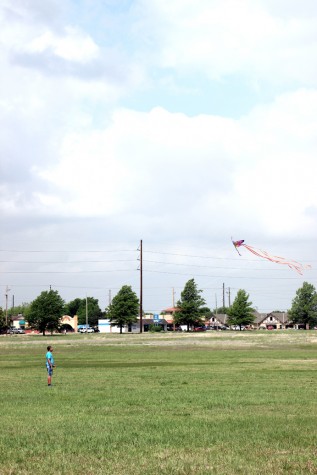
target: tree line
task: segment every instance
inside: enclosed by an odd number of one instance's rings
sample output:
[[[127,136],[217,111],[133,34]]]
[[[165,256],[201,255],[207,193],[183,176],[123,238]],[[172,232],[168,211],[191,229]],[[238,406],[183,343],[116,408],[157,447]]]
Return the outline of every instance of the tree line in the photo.
[[[60,329],[60,320],[63,315],[78,316],[78,324],[85,324],[87,313],[89,326],[97,326],[99,318],[108,318],[110,322],[120,327],[120,333],[123,327],[137,322],[139,313],[139,300],[136,294],[129,285],[123,285],[108,307],[102,313],[97,299],[90,297],[83,299],[77,298],[68,303],[63,300],[57,290],[44,291],[33,301],[29,304],[25,304],[14,309],[16,313],[22,313],[29,326],[45,334],[46,331],[54,331]],[[185,285],[180,298],[177,302],[177,309],[174,315],[174,322],[175,326],[186,325],[188,330],[194,327],[205,325],[206,319],[211,317],[215,312],[208,308],[194,279],[190,279]],[[296,295],[292,302],[292,306],[288,313],[293,323],[302,324],[307,328],[314,328],[317,324],[317,295],[315,287],[311,284],[304,282],[301,288],[297,290]],[[241,327],[253,324],[255,317],[253,308],[246,290],[240,289],[237,294],[231,307],[220,309],[228,315],[227,324]],[[2,308],[0,308],[0,331],[6,327],[6,317]]]

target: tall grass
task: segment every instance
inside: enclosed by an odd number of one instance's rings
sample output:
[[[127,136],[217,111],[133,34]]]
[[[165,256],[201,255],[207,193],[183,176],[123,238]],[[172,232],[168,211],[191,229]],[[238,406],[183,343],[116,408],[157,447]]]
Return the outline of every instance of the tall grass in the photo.
[[[317,474],[317,401],[316,397],[317,341],[312,332],[278,338],[273,335],[239,335],[225,334],[161,336],[153,335],[113,337],[100,335],[92,338],[76,336],[50,338],[21,336],[0,339],[0,387],[1,409],[0,444],[0,475],[27,474],[115,474],[120,475],[191,474]],[[47,388],[44,361],[47,342],[53,343],[57,367],[53,377],[53,388]]]

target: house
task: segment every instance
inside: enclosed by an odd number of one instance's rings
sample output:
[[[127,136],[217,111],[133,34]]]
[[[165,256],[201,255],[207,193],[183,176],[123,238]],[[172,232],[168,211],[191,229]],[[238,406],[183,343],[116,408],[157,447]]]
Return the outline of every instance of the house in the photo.
[[[256,318],[253,326],[257,329],[281,329],[294,328],[298,328],[299,326],[292,323],[289,319],[288,312],[272,312],[267,314],[261,313],[256,312]]]
[[[294,325],[289,319],[287,312],[281,312],[261,313],[257,311],[254,311],[254,316],[255,318],[251,328],[256,329],[277,329],[298,328],[300,325]],[[220,327],[228,324],[228,316],[225,314],[214,314],[210,319],[210,326],[216,327]]]
[[[268,314],[266,313],[261,313],[257,311],[254,311],[254,316],[255,318],[253,323],[252,326],[255,329],[266,329],[265,319],[266,319]]]
[[[222,327],[227,326],[228,315],[226,314],[213,314],[210,319],[209,322],[210,326],[218,328],[217,327],[221,328]]]

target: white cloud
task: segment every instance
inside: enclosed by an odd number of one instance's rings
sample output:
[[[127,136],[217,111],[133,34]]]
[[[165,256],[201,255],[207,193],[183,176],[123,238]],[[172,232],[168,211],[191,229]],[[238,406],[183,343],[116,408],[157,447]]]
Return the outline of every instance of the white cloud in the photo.
[[[317,192],[315,184],[315,178],[317,173],[316,150],[316,143],[317,123],[316,119],[317,107],[317,95],[316,91],[301,90],[295,93],[284,94],[269,106],[256,108],[249,116],[242,121],[245,127],[249,128],[250,134],[258,146],[254,151],[254,164],[243,171],[237,180],[236,187],[241,199],[241,206],[248,206],[251,198],[253,210],[261,217],[263,226],[270,234],[283,235],[290,233],[296,233],[301,236],[312,235],[316,232],[317,223],[314,215],[309,214],[308,210],[317,207]]]
[[[311,59],[316,56],[317,48],[316,36],[317,24],[317,15],[305,16],[289,15],[285,8],[285,14],[265,1],[243,0],[238,2],[234,0],[204,0],[194,3],[189,0],[175,0],[171,2],[167,0],[154,0],[150,2],[139,0],[144,12],[143,22],[139,21],[137,31],[141,34],[144,30],[153,51],[152,56],[157,65],[186,74],[201,73],[213,79],[220,79],[226,75],[240,74],[246,77],[250,83],[265,82],[276,84],[291,84],[295,81],[305,85],[315,84],[317,71],[315,62]],[[314,8],[309,3],[309,8]]]
[[[314,151],[307,145],[315,140],[317,124],[314,113],[317,107],[317,93],[310,91],[301,91],[282,96],[269,106],[256,108],[249,116],[237,121],[209,116],[188,117],[182,114],[172,114],[160,108],[154,109],[149,113],[140,113],[123,109],[117,110],[110,125],[106,129],[71,135],[66,138],[60,154],[60,162],[57,167],[40,171],[40,176],[70,195],[53,211],[64,215],[95,216],[118,214],[124,220],[137,211],[147,219],[157,218],[162,223],[170,216],[178,223],[187,222],[203,223],[204,227],[211,228],[216,221],[224,230],[231,227],[254,228],[269,235],[281,235],[289,233],[313,235],[317,231],[314,213],[308,212],[317,206],[317,193],[314,184],[317,168]],[[231,217],[223,223],[223,216]]]
[[[61,152],[59,165],[52,169],[38,171],[39,175],[70,194],[72,198],[62,204],[61,209],[57,212],[92,216],[117,213],[124,215],[138,210],[143,214],[148,215],[147,206],[154,202],[168,213],[170,204],[174,203],[173,212],[181,211],[185,202],[189,201],[191,192],[197,193],[197,199],[201,194],[200,188],[202,184],[206,185],[206,179],[212,165],[217,166],[217,173],[211,175],[207,182],[212,187],[219,187],[225,173],[221,159],[230,163],[230,146],[226,146],[227,134],[231,133],[234,141],[237,125],[231,120],[201,116],[191,119],[182,114],[171,114],[165,110],[158,108],[148,113],[138,113],[125,109],[117,110],[113,117],[113,122],[107,129],[71,135],[65,138]]]
[[[111,135],[107,132],[103,133],[93,131],[89,133],[72,134],[65,138],[62,146],[59,165],[52,169],[42,170],[38,169],[37,172],[40,177],[52,183],[59,189],[67,191],[67,197],[50,210],[54,214],[84,216],[97,216],[116,213],[123,207],[120,196],[126,184],[132,178],[114,153],[114,146]],[[42,193],[43,204],[47,201]]]
[[[26,51],[34,53],[42,53],[48,50],[53,52],[57,56],[69,61],[73,61],[83,63],[90,61],[97,58],[99,54],[99,48],[89,35],[81,33],[77,28],[71,27],[66,27],[65,35],[61,36],[58,36],[50,31],[47,31],[39,36],[31,40],[29,44],[26,45]]]

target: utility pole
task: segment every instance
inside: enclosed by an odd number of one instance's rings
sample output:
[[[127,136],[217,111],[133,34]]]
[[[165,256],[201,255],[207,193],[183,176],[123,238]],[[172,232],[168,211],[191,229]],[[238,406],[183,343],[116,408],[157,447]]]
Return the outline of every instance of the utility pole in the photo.
[[[231,294],[230,287],[229,287],[227,292],[228,294],[228,305],[230,309],[231,306]]]
[[[86,330],[88,327],[88,304],[87,293],[86,296]]]
[[[174,309],[175,307],[175,291],[173,286],[172,291],[172,308]],[[175,331],[175,323],[174,316],[173,317],[173,331]],[[173,315],[174,315],[174,311],[173,309],[172,314]]]
[[[139,309],[140,315],[140,333],[142,333],[143,329],[143,243],[141,239],[140,242],[140,311]]]
[[[215,294],[215,298],[216,312],[216,316],[218,312],[217,301],[217,294]]]
[[[111,288],[109,291],[109,305],[111,305],[112,301],[111,292]]]
[[[223,307],[225,310],[225,285],[223,282]]]
[[[5,319],[6,317],[6,326],[8,326],[8,293],[11,289],[8,288],[8,286],[6,286],[5,296],[6,304]]]

